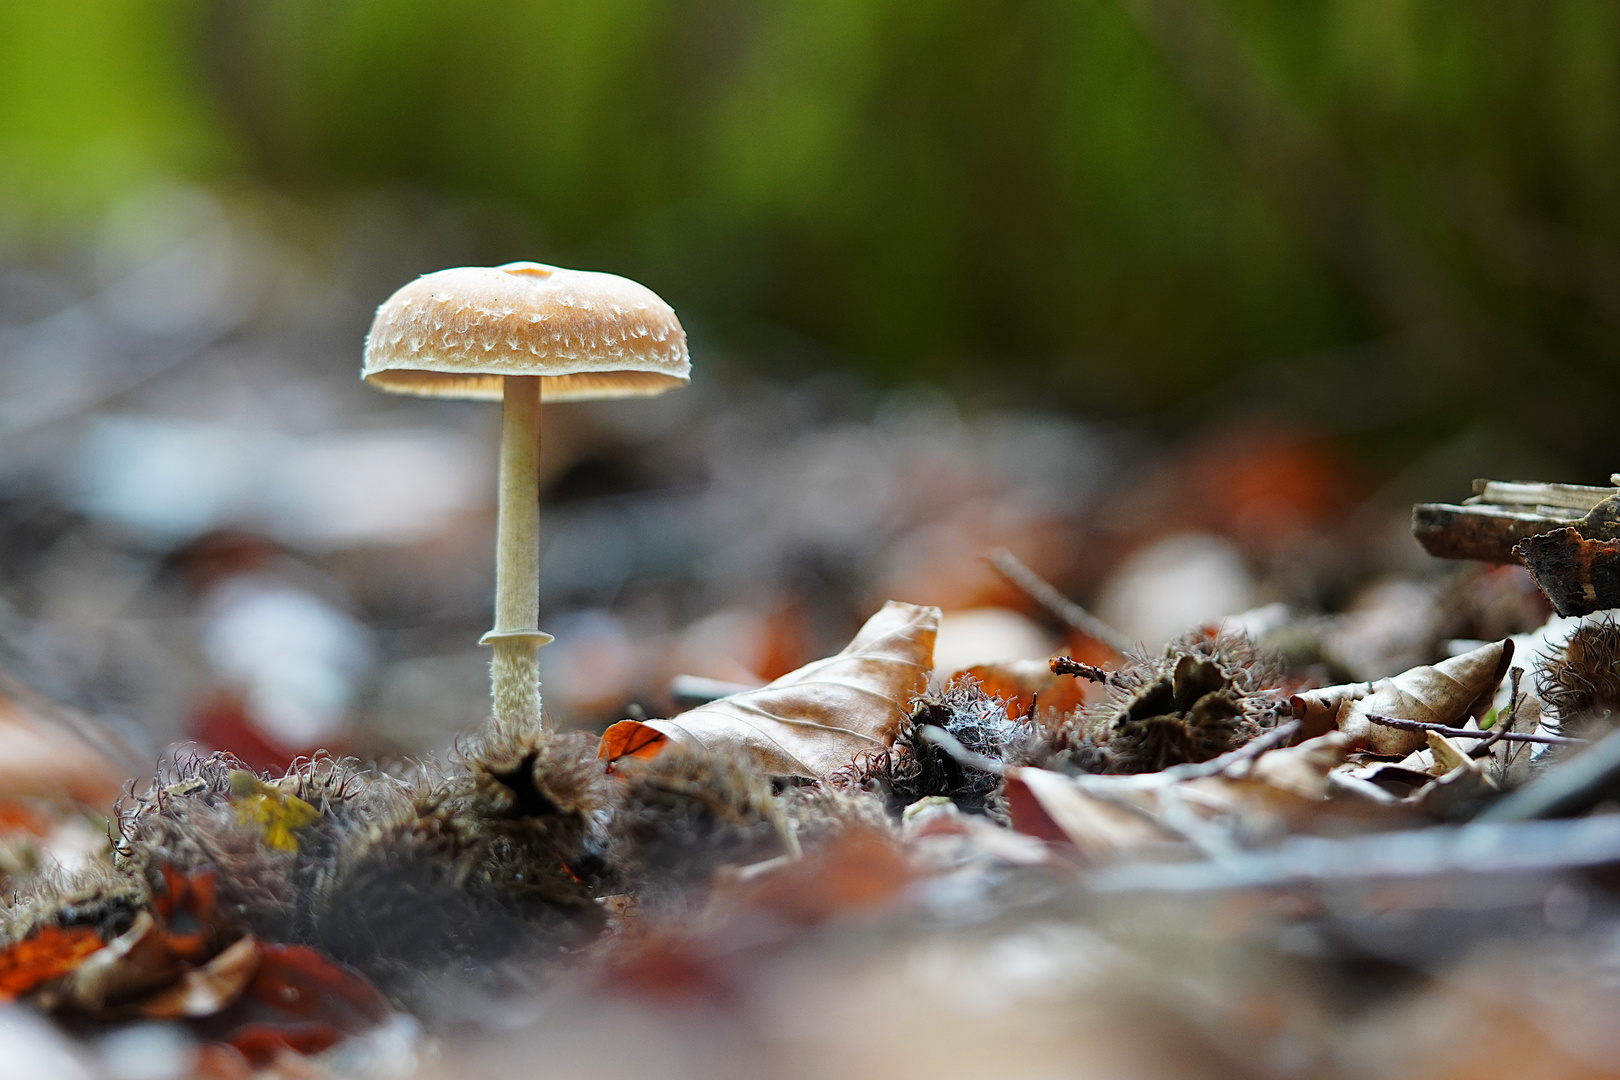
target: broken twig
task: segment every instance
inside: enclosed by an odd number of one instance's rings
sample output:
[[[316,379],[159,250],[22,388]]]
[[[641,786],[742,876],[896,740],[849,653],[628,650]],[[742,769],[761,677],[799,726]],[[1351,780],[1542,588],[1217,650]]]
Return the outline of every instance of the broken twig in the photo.
[[[994,548],[985,556],[986,560],[999,574],[1065,624],[1107,645],[1123,656],[1134,645],[1121,633],[1067,597],[1033,571],[1010,551],[1004,548]]]
[[[1432,731],[1447,738],[1463,738],[1538,743],[1550,745],[1587,745],[1590,740],[1562,736],[1540,735],[1532,733],[1498,732],[1463,729],[1440,724],[1387,717],[1369,714],[1367,718],[1371,723],[1381,726],[1412,731]]]
[[[1052,673],[1059,675],[1069,675],[1108,686],[1120,686],[1124,684],[1117,672],[1109,671],[1100,667],[1075,660],[1067,656],[1052,657],[1049,662]]]
[[[1208,761],[1172,766],[1162,772],[1167,779],[1181,780],[1220,775],[1236,765],[1258,757],[1272,749],[1288,744],[1302,730],[1303,722],[1296,719],[1282,724],[1254,738],[1237,748]]]

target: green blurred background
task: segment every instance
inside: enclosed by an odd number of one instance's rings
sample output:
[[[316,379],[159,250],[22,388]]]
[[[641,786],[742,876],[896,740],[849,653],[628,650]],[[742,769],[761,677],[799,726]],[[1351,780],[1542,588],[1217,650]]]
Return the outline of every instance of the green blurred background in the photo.
[[[126,192],[161,181],[197,184],[297,208],[306,245],[319,249],[325,209],[357,199],[391,200],[424,231],[450,220],[467,262],[530,258],[628,273],[672,299],[705,354],[788,376],[836,364],[881,383],[940,380],[972,400],[1058,403],[1085,416],[1147,417],[1172,428],[1235,412],[1325,430],[1389,468],[1470,431],[1476,444],[1514,443],[1570,471],[1557,479],[1599,482],[1618,464],[1613,436],[1620,377],[1620,9],[1594,0],[1435,2],[1408,0],[588,0],[261,0],[53,0],[0,5],[0,235],[13,258],[48,259]],[[397,269],[374,299],[443,255],[443,246],[401,244]]]

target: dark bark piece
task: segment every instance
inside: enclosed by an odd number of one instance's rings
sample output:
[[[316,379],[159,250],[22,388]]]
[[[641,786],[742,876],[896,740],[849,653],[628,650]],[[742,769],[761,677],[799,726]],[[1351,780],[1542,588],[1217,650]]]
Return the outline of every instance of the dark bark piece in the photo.
[[[1495,564],[1511,564],[1519,561],[1513,552],[1514,546],[1523,540],[1568,525],[1568,521],[1486,505],[1418,504],[1413,509],[1412,533],[1428,553],[1439,558],[1476,560]]]
[[[1586,539],[1581,532],[1571,527],[1528,538],[1515,545],[1511,551],[1522,561],[1560,616],[1586,615],[1596,611],[1620,606],[1620,539]]]

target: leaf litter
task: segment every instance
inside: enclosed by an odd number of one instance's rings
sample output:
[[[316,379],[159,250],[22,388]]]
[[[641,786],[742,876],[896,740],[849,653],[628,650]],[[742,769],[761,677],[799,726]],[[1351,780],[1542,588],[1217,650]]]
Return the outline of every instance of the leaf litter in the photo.
[[[1613,1076],[1620,946],[1612,873],[1620,862],[1620,635],[1606,615],[1591,616],[1533,655],[1495,639],[1379,679],[1325,685],[1236,630],[1203,627],[1155,651],[1026,658],[931,675],[938,609],[890,602],[836,655],[665,719],[624,719],[599,737],[489,721],[448,758],[389,770],[320,754],[281,773],[256,773],[228,755],[178,754],[121,804],[106,854],[84,868],[17,874],[0,929],[0,994],[78,1034],[168,1024],[195,1047],[179,1075],[767,1075],[1429,1076]]]

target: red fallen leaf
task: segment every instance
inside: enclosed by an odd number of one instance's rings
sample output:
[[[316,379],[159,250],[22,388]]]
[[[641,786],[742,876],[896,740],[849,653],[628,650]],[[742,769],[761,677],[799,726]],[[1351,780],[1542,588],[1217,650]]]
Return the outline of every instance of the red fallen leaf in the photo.
[[[319,1018],[330,1022],[345,1031],[358,1031],[382,1021],[391,1013],[387,1000],[373,984],[358,972],[310,947],[298,945],[266,945],[260,965],[246,992],[248,997],[300,1018]]]
[[[87,956],[102,948],[104,943],[92,928],[83,926],[65,928],[49,925],[0,951],[0,1001],[11,1001],[42,983],[69,973]]]
[[[1072,844],[1087,863],[1105,862],[1146,847],[1174,842],[1175,837],[1154,823],[1150,818],[1090,793],[1070,778],[1059,773],[1037,768],[1010,769],[1003,789],[1014,829],[1044,840]]]
[[[600,987],[611,993],[661,1004],[703,1004],[723,1008],[733,1007],[741,1002],[741,990],[723,955],[706,938],[672,934],[649,936],[626,944],[607,958],[600,973]]]
[[[229,1008],[196,1027],[207,1036],[240,1052],[257,1069],[272,1063],[284,1050],[305,1054],[320,1053],[349,1035],[369,1029],[386,1018],[391,1010],[386,998],[362,974],[305,945],[260,945],[259,966],[239,999]]]
[[[269,1067],[283,1051],[290,1051],[305,1055],[321,1053],[340,1042],[344,1036],[337,1028],[325,1023],[307,1022],[269,1023],[258,1022],[242,1025],[231,1034],[226,1044],[241,1053],[255,1070]]]

